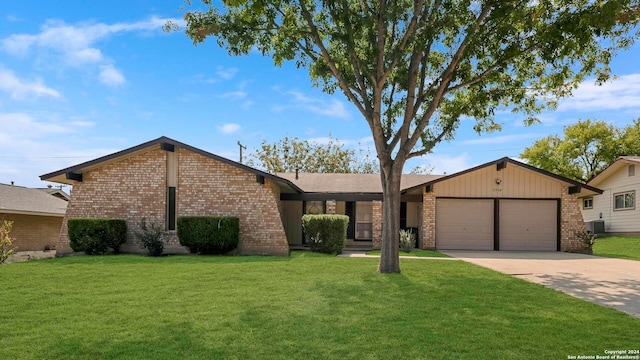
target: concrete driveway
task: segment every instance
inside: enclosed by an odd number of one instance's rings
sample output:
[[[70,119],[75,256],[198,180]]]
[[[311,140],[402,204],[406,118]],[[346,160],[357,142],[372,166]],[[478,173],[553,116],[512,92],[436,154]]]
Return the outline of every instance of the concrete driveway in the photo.
[[[552,288],[582,299],[613,308],[634,316],[640,318],[640,261],[609,258],[561,252],[460,251],[440,251],[446,254],[459,259]]]

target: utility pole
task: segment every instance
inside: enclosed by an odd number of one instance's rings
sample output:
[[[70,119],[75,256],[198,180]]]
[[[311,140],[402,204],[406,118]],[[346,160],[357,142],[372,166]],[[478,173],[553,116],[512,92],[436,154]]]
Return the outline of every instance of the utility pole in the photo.
[[[239,162],[242,163],[243,159],[243,157],[242,153],[243,149],[247,150],[247,147],[241,144],[239,140],[237,143],[239,147],[239,155],[240,153],[239,160],[240,158]]]

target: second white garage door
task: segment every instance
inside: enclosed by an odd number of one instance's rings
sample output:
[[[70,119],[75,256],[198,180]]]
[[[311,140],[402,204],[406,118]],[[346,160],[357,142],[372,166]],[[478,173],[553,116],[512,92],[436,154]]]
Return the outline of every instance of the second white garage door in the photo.
[[[494,234],[493,230],[494,224],[494,203],[493,199],[436,199],[436,248],[444,250],[462,249],[467,250],[494,250]]]
[[[499,250],[557,251],[557,200],[499,200]]]

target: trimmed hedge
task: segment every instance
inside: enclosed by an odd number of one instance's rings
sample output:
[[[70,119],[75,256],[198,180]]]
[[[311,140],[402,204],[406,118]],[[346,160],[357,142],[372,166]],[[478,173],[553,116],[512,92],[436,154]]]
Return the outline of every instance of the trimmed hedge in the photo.
[[[341,254],[345,245],[347,229],[349,221],[349,217],[344,215],[304,215],[302,218],[302,223],[305,234],[308,236],[311,250],[317,252]]]
[[[71,248],[75,251],[83,251],[87,254],[102,254],[107,253],[109,248],[113,249],[114,253],[120,253],[120,246],[126,242],[127,226],[125,221],[120,219],[105,219],[83,218],[72,218],[67,221],[69,239]]]
[[[239,239],[239,219],[235,217],[215,216],[184,216],[177,219],[177,233],[180,244],[187,247],[191,253],[210,254],[224,254],[238,247]]]

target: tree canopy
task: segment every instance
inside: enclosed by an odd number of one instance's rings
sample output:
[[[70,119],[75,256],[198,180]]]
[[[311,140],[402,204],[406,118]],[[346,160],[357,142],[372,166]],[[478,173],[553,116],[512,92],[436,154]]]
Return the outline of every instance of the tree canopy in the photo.
[[[326,143],[318,143],[287,136],[273,144],[263,140],[260,148],[249,155],[248,165],[264,169],[270,172],[293,172],[297,170],[310,173],[379,173],[379,166],[367,151],[348,149],[337,139],[333,139],[330,135]]]
[[[564,127],[563,136],[553,135],[535,141],[533,145],[526,148],[520,157],[527,160],[529,164],[554,173],[586,183],[615,161],[619,155],[640,155],[640,119],[636,119],[632,124],[622,128],[618,128],[604,121],[598,121],[586,120]]]
[[[399,272],[398,240],[400,201],[400,177],[407,159],[430,153],[439,142],[453,139],[463,117],[473,119],[473,128],[479,132],[498,130],[501,126],[495,120],[496,111],[506,109],[524,114],[527,123],[535,122],[535,114],[545,107],[554,106],[556,99],[570,94],[580,82],[593,75],[599,84],[610,77],[609,62],[618,50],[626,48],[635,41],[639,10],[638,0],[512,0],[398,0],[223,0],[220,8],[210,0],[201,0],[207,8],[200,10],[188,9],[185,14],[186,34],[197,44],[211,36],[233,56],[244,55],[255,49],[279,65],[289,60],[308,70],[313,83],[328,93],[340,90],[360,113],[371,131],[380,165],[383,191],[383,226],[381,257],[378,270],[382,272]]]

